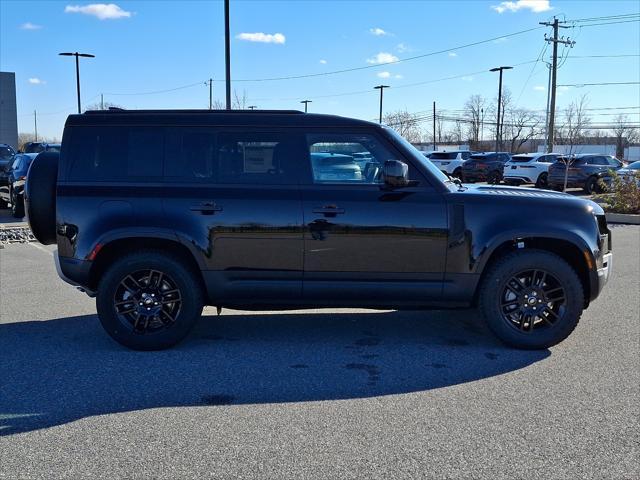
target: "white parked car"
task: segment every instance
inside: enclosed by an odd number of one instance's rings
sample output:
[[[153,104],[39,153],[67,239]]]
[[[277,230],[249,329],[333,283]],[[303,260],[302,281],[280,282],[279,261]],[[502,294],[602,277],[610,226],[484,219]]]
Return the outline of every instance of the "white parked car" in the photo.
[[[544,153],[527,153],[513,155],[510,160],[505,163],[503,173],[504,184],[519,185],[527,183],[532,184],[539,188],[547,188],[548,184],[548,171],[551,164],[556,162],[560,154],[552,153],[548,154]]]
[[[453,177],[461,178],[461,168],[463,163],[470,158],[470,157],[474,152],[463,150],[458,150],[456,151],[439,151],[431,152],[428,156],[429,160],[438,168],[443,172]]]
[[[636,181],[640,187],[640,161],[636,161],[629,164],[618,170],[617,169],[617,173],[623,181]]]

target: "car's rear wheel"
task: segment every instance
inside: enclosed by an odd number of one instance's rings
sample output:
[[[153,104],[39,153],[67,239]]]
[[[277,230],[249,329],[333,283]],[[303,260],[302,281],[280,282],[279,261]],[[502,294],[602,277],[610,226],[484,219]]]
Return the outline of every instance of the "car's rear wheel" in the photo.
[[[589,177],[585,183],[584,189],[585,193],[590,194],[594,193],[597,191],[598,187],[598,180],[597,178],[592,176],[593,177]]]
[[[583,308],[584,301],[582,285],[578,276],[571,266],[560,257],[549,252],[538,250],[519,250],[505,255],[488,268],[479,292],[479,308],[492,332],[505,343],[516,348],[529,349],[540,349],[552,346],[567,338],[578,324]]]
[[[462,171],[460,167],[458,167],[453,171],[452,176],[457,178],[461,180],[462,180]]]
[[[137,350],[158,350],[170,347],[181,341],[189,332],[201,316],[203,305],[202,290],[196,273],[178,258],[157,251],[143,251],[127,255],[116,262],[105,273],[99,283],[96,302],[100,322],[111,337],[124,346]]]
[[[537,188],[548,188],[548,173],[546,172],[542,172],[539,176],[535,184],[536,189]]]

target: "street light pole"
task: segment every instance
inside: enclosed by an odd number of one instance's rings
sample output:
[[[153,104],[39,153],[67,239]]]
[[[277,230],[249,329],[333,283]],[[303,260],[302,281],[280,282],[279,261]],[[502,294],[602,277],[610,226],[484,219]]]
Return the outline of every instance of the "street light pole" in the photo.
[[[231,109],[231,81],[230,58],[230,37],[229,14],[229,0],[224,0],[225,28],[225,63],[226,85],[226,109],[229,110]]]
[[[308,103],[312,103],[312,101],[310,100],[304,100],[299,103],[303,103],[305,105],[305,109],[304,112],[307,113],[308,109]]]
[[[490,70],[492,72],[499,71],[499,82],[498,103],[497,114],[496,137],[496,143],[495,152],[498,152],[501,138],[501,100],[502,84],[502,80],[503,70],[511,69],[514,67],[506,66],[500,66],[502,67],[497,67]]]
[[[386,88],[391,88],[387,85],[379,85],[374,87],[374,89],[379,89],[380,91],[379,112],[379,121],[380,125],[382,123],[383,99],[383,90]]]
[[[60,56],[75,56],[76,73],[77,99],[78,113],[81,114],[80,86],[79,61],[79,57],[95,58],[95,55],[75,52],[74,53],[68,52],[59,53]]]

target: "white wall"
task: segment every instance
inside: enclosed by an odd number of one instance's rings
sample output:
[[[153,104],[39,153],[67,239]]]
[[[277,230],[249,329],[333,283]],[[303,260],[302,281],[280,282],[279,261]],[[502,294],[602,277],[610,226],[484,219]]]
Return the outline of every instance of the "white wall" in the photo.
[[[624,159],[630,162],[636,161],[640,160],[640,146],[633,146],[625,148],[624,153]]]
[[[555,145],[553,149],[553,153],[568,154],[583,154],[594,153],[598,154],[611,155],[615,156],[616,152],[616,145],[610,145]],[[538,152],[544,152],[545,150],[544,145],[538,146]]]

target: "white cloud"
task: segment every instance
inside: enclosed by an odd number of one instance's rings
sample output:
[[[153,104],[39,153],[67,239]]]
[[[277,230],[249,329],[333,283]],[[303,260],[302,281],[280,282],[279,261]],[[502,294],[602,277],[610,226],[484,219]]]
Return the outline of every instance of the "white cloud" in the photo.
[[[30,22],[26,22],[21,25],[20,28],[24,30],[38,30],[42,28],[42,26],[40,25],[34,24]]]
[[[46,83],[45,81],[39,78],[35,77],[31,78],[29,78],[28,81],[31,84],[37,85],[41,85]]]
[[[372,35],[379,36],[384,36],[391,35],[391,33],[384,30],[380,28],[376,27],[377,28],[373,28],[369,29],[369,31]]]
[[[83,6],[75,5],[67,5],[65,8],[65,13],[79,13],[94,16],[101,20],[113,19],[128,18],[132,16],[132,13],[124,10],[116,4],[91,4]]]
[[[399,74],[397,74],[395,75],[394,76],[395,79],[400,79],[404,78],[403,75]]]
[[[236,36],[237,39],[246,41],[255,42],[266,43],[285,44],[286,38],[283,34],[279,33],[271,34],[266,34],[262,32],[257,32],[255,33],[241,33]]]
[[[519,0],[515,1],[504,1],[497,5],[490,6],[492,9],[501,14],[508,10],[511,12],[516,12],[522,9],[527,9],[535,13],[545,12],[551,10],[550,1],[548,0]]]
[[[472,76],[464,76],[460,78],[464,81],[470,82],[473,81],[474,77]]]
[[[505,37],[500,37],[494,40],[493,39],[493,43],[498,43],[496,44],[503,43],[504,43],[508,41],[509,40]]]
[[[453,52],[449,52],[448,55],[450,57],[456,57],[458,56],[457,53]]]
[[[403,43],[399,43],[396,47],[399,53],[403,53],[407,52],[412,51],[412,48],[407,45]]]
[[[320,62],[319,63],[324,65],[327,64],[327,60],[323,59],[322,59],[318,61]]]
[[[546,87],[545,87],[541,85],[537,85],[533,87],[533,90],[538,91],[546,91]]]
[[[390,53],[381,52],[371,58],[366,60],[368,64],[381,64],[395,62],[399,60],[396,56]]]
[[[377,75],[380,78],[389,78],[391,76],[390,72],[386,71],[381,71],[383,72],[378,72]]]

